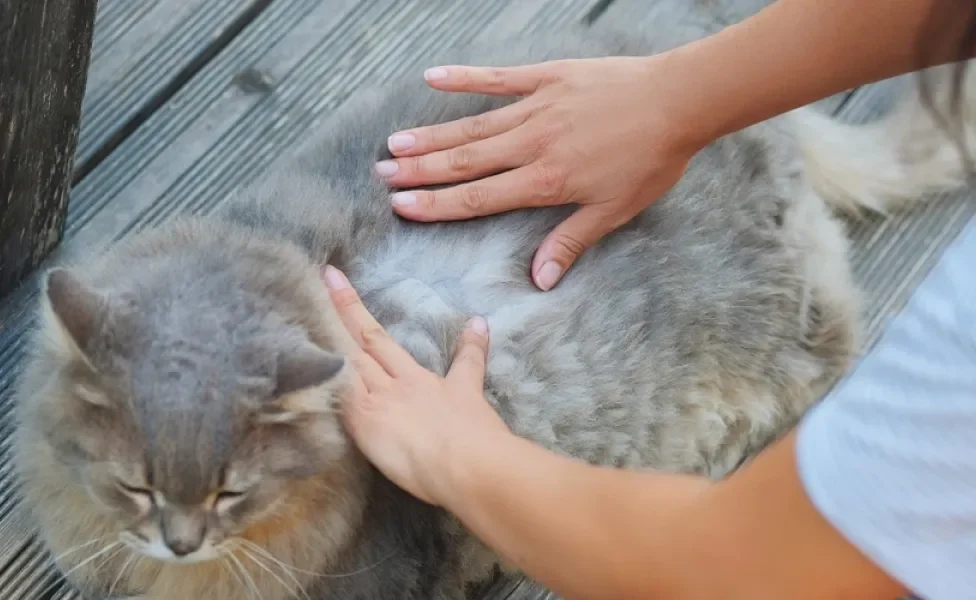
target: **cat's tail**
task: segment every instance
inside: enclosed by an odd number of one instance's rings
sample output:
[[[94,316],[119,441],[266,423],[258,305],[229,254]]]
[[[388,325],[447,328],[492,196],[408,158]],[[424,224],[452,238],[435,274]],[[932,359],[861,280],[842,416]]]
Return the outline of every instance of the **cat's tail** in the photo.
[[[950,109],[953,88],[954,64],[927,70],[925,77],[930,86],[932,102],[929,106],[923,100],[917,80],[911,79],[897,102],[887,114],[877,121],[864,125],[846,125],[809,107],[792,112],[807,179],[818,194],[835,209],[855,216],[866,210],[885,214],[928,197],[932,193],[950,191],[965,185],[969,171],[966,166],[976,155],[976,65],[969,65],[962,83],[958,113]]]

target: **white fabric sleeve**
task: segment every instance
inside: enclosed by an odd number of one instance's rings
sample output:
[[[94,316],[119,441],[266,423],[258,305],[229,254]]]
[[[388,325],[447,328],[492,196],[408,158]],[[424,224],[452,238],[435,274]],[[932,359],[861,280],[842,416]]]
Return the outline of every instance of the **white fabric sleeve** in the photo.
[[[948,248],[870,353],[798,426],[797,459],[801,479],[814,505],[836,529],[880,567],[926,600],[955,600],[976,598],[976,220],[972,221]]]

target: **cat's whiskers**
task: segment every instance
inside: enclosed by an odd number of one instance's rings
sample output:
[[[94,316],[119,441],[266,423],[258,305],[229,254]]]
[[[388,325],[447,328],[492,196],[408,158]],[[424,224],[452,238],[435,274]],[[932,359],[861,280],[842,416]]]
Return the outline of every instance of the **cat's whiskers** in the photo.
[[[58,555],[51,559],[56,563],[62,559],[80,550],[105,540],[105,537],[100,537],[74,546],[64,551]]]
[[[61,578],[57,579],[41,590],[37,597],[43,597],[58,586],[68,579],[70,575],[113,550],[115,550],[122,545],[122,541],[115,541],[96,552],[69,570],[62,573]],[[102,563],[96,569],[96,571],[106,564]],[[92,544],[86,544],[89,546]]]
[[[301,573],[315,576],[319,574],[304,571],[286,563],[274,556],[267,550],[254,542],[242,538],[235,541],[239,544],[244,546],[248,549],[252,550],[281,568],[300,588],[301,584],[295,573]]]
[[[243,563],[232,553],[227,553],[227,555],[238,569],[246,581],[247,585],[246,586],[251,591],[252,595],[259,600],[263,600],[259,589]]]
[[[230,573],[242,588],[246,588],[247,586],[245,582],[231,563],[227,560],[232,550],[228,549],[228,544],[224,544],[217,548],[218,557],[218,564]]]
[[[301,584],[296,580],[292,574],[286,572],[291,579],[295,581],[297,588],[292,586],[287,583],[280,577],[258,556],[256,556],[243,547],[239,547],[240,552],[260,568],[269,574],[285,588],[289,593],[293,595],[300,591],[306,600],[311,600],[307,592]]]
[[[123,552],[127,550],[124,544],[120,544],[117,548],[100,562],[98,564],[95,568],[95,573],[99,572],[113,560]]]
[[[293,581],[296,586],[307,599],[308,595],[304,587],[295,574],[299,570],[285,563],[272,555],[269,551],[252,541],[241,538],[234,541],[240,546],[242,551],[246,552],[250,549],[273,564],[279,567],[286,576]]]
[[[121,567],[116,577],[113,581],[106,595],[111,598],[115,589],[121,581],[126,571],[131,564],[134,570],[138,563],[141,559],[141,555],[132,552]]]
[[[381,565],[396,554],[396,550],[392,551],[383,557],[371,564],[356,570],[343,573],[333,574],[317,572],[305,570],[283,562],[271,555],[268,551],[251,541],[242,538],[233,540],[239,543],[244,543],[273,560],[282,567],[290,570],[296,573],[309,575],[324,578],[340,578],[349,577],[365,573]]]
[[[338,574],[321,574],[318,576],[325,578],[341,578],[350,577],[366,573],[378,567],[398,553],[395,549],[373,563],[352,571]]]

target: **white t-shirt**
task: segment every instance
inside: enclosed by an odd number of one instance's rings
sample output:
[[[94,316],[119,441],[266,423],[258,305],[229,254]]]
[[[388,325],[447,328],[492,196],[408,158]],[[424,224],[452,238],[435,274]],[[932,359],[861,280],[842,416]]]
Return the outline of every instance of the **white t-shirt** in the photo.
[[[848,540],[892,576],[927,600],[976,599],[976,218],[949,247],[874,348],[847,377],[800,423],[797,445],[799,474],[814,505]]]

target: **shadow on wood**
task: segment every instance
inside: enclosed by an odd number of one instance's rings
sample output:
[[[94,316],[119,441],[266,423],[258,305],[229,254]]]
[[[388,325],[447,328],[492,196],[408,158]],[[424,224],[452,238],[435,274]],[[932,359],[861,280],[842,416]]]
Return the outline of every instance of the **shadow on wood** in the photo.
[[[65,220],[68,193],[89,62],[96,0],[5,0],[0,6],[0,297],[5,296],[60,243]]]

